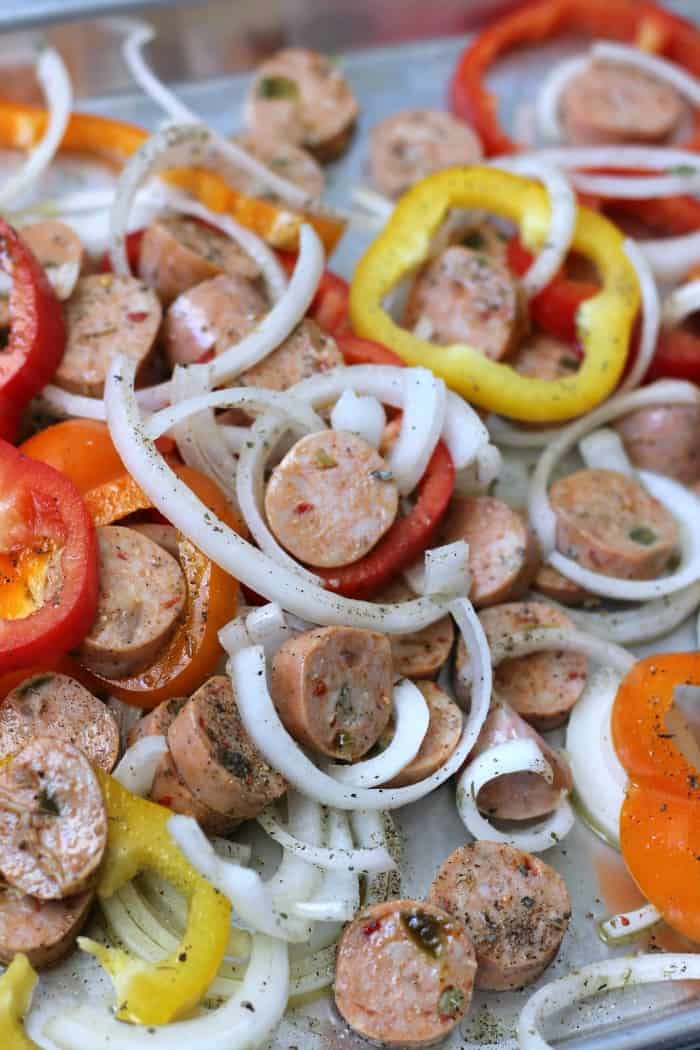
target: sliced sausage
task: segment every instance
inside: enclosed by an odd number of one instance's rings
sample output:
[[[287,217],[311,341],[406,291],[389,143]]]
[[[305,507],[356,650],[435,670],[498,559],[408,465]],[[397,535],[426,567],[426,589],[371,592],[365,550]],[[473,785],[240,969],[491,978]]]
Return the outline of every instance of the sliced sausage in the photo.
[[[502,501],[489,497],[466,497],[453,499],[441,531],[441,542],[446,544],[463,538],[469,545],[469,567],[472,577],[470,597],[477,609],[520,597],[527,589],[539,565],[539,551],[533,534],[520,515]]]
[[[565,605],[576,606],[582,605],[591,599],[590,593],[576,583],[570,580],[557,570],[546,564],[542,564],[539,568],[532,583],[533,589],[540,592],[546,596]]]
[[[192,287],[178,296],[166,312],[163,328],[163,343],[171,365],[197,362],[206,355],[217,354],[242,340],[257,324],[267,311],[267,304],[261,292],[249,280],[237,275],[219,275]]]
[[[546,815],[554,810],[559,802],[562,791],[571,791],[572,779],[568,765],[562,756],[547,745],[543,738],[506,703],[499,700],[493,704],[470,756],[470,760],[491,748],[514,739],[529,739],[534,741],[551,767],[555,778],[550,786],[541,775],[529,771],[502,775],[484,785],[477,798],[479,809],[490,817],[509,820],[527,820]]]
[[[550,489],[549,498],[557,519],[556,538],[557,549],[583,566],[600,573],[626,579],[648,579],[656,577],[665,570],[678,542],[678,527],[671,513],[635,480],[614,471],[598,469],[582,469],[556,481]]]
[[[162,757],[156,769],[150,793],[151,800],[176,812],[194,818],[205,831],[212,835],[227,836],[238,827],[241,822],[239,817],[218,812],[207,805],[191,791],[178,770],[170,752],[166,752]]]
[[[60,299],[66,299],[72,292],[83,268],[85,260],[85,253],[83,245],[77,233],[67,224],[53,220],[43,220],[20,227],[19,233],[45,271]]]
[[[37,736],[0,769],[0,871],[7,882],[26,893],[44,900],[61,899],[81,892],[88,886],[102,859],[106,845],[107,821],[105,806],[97,779],[86,756],[71,744],[51,736]]]
[[[462,716],[459,708],[447,693],[432,681],[416,682],[428,705],[430,719],[427,732],[416,756],[395,778],[386,784],[387,787],[398,787],[416,783],[430,776],[446,762],[457,746],[462,732]],[[388,736],[387,744],[391,741]]]
[[[569,81],[561,97],[561,119],[567,138],[580,144],[662,141],[676,129],[684,113],[684,104],[679,94],[671,85],[629,65],[597,61]]]
[[[287,783],[262,758],[244,729],[230,682],[226,676],[214,676],[196,691],[171,724],[167,735],[169,747],[177,770],[192,793],[207,806],[220,813],[245,819],[254,817],[266,806],[285,792]]]
[[[275,136],[269,137],[259,134],[249,134],[237,136],[237,141],[250,153],[258,159],[270,170],[305,190],[310,198],[317,199],[322,196],[325,180],[323,170],[313,155],[307,150]],[[239,171],[232,180],[237,189],[248,196],[269,198],[272,192],[268,183],[247,172]]]
[[[410,109],[388,116],[371,130],[369,165],[372,180],[379,190],[391,197],[397,197],[425,176],[452,166],[468,166],[478,163],[483,155],[481,143],[471,127],[445,111],[427,109]]]
[[[466,343],[495,361],[506,357],[517,345],[523,333],[526,322],[524,301],[518,284],[505,265],[493,257],[459,246],[451,246],[427,264],[419,273],[410,290],[404,316],[404,324],[422,337],[440,345]]]
[[[38,970],[47,967],[63,958],[72,948],[83,924],[87,918],[95,894],[91,891],[60,900],[40,900],[23,893],[8,884],[0,884],[0,963],[7,966],[18,952],[25,954],[33,968]]]
[[[546,380],[552,380],[570,376],[578,370],[580,362],[575,352],[564,342],[542,333],[537,332],[530,335],[516,350],[509,362],[515,371],[524,376]]]
[[[410,900],[391,900],[364,908],[345,929],[338,945],[334,990],[336,1006],[347,1023],[362,1036],[383,1046],[398,1047],[429,1046],[449,1035],[470,1008],[476,966],[474,949],[462,923],[432,903]]]
[[[570,711],[584,690],[587,676],[587,660],[581,653],[553,650],[502,661],[494,670],[494,686],[498,694],[539,731],[551,730],[565,722]],[[510,635],[544,627],[573,628],[574,624],[563,612],[548,604],[533,601],[503,604],[481,611],[480,619],[490,646],[507,645]],[[458,651],[457,664],[466,651],[461,647]]]
[[[187,697],[175,697],[164,701],[136,722],[129,731],[128,738],[128,746],[130,747],[145,737],[153,735],[157,736],[166,735],[170,726],[182,709],[187,701]]]
[[[94,624],[78,650],[79,660],[91,670],[108,677],[123,677],[147,667],[169,640],[177,626],[185,604],[186,592],[184,576],[178,562],[161,547],[145,535],[123,526],[104,526],[97,529],[99,552],[99,590],[97,616]]]
[[[330,626],[307,631],[283,643],[274,657],[271,680],[271,693],[281,719],[297,741],[327,755],[352,761],[364,755],[377,741],[387,725],[392,711],[393,679],[391,651],[387,636],[368,630],[348,627]]]
[[[331,568],[355,562],[371,550],[392,525],[398,510],[398,490],[387,468],[386,462],[373,447],[357,435],[329,430],[308,435],[297,442],[273,470],[265,492],[265,509],[269,525],[278,540],[293,556],[312,566]]]
[[[456,849],[442,864],[431,886],[427,899],[463,922],[473,942],[477,958],[476,988],[490,990],[504,990],[523,987],[536,980],[556,956],[567,929],[571,914],[571,904],[566,884],[560,875],[542,860],[510,845],[483,841],[478,841]]]
[[[233,275],[249,280],[256,280],[260,275],[260,267],[233,240],[224,234],[192,219],[174,216],[160,218],[146,228],[140,246],[138,273],[166,306],[182,293],[206,280],[221,274]]]
[[[338,67],[327,57],[309,49],[291,48],[277,52],[259,66],[247,96],[245,112],[246,124],[254,134],[298,145],[307,149],[321,162],[332,160],[343,152],[352,134],[359,111],[357,100]]]
[[[167,524],[145,522],[130,524],[129,527],[133,530],[142,534],[165,550],[175,558],[179,559],[179,545],[180,535],[177,529]]]
[[[18,752],[35,736],[50,733],[57,738],[68,741],[83,752],[91,762],[111,772],[119,756],[119,730],[116,719],[110,710],[77,681],[63,674],[48,672],[29,677],[8,694],[0,707],[0,755],[7,756]]]
[[[657,405],[639,409],[623,417],[614,425],[634,466],[667,475],[687,485],[700,479],[700,408],[692,405]]]
[[[112,274],[97,274],[80,278],[73,293],[65,306],[65,316],[67,336],[65,352],[55,376],[56,384],[71,392],[94,397],[103,396],[105,378],[115,353],[123,353],[141,369],[151,353],[161,321],[161,307],[156,295],[140,281],[132,277],[116,276]]]
[[[236,379],[239,384],[263,387],[274,390],[285,390],[304,379],[344,365],[344,358],[334,339],[322,331],[313,320],[305,319],[294,330],[281,345],[258,364],[247,370]]]
[[[395,675],[414,679],[433,678],[448,661],[454,639],[454,630],[452,617],[447,616],[423,629],[409,634],[392,635],[389,638]],[[410,588],[400,580],[396,580],[374,597],[375,601],[383,603],[395,603],[411,600],[414,596]]]

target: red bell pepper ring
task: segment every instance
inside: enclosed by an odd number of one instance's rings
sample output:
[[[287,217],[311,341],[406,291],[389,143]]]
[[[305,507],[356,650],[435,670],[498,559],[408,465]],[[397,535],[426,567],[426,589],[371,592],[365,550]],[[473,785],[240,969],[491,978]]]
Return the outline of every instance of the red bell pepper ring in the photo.
[[[696,76],[700,75],[700,31],[690,23],[664,10],[648,0],[541,0],[527,3],[482,31],[460,56],[451,84],[451,106],[454,113],[474,126],[488,156],[516,152],[522,147],[509,137],[499,121],[497,97],[484,86],[487,72],[496,60],[518,46],[541,43],[556,36],[574,32],[589,37],[600,37],[636,44],[653,37],[657,52],[683,67]],[[695,113],[692,137],[682,145],[690,149],[700,149],[700,112]]]
[[[330,270],[325,270],[319,283],[317,290],[308,310],[308,315],[327,333],[335,337],[340,334],[350,332],[349,313],[349,285],[345,280]],[[278,251],[277,256],[289,276],[293,273],[297,257],[294,253]]]
[[[33,666],[55,658],[79,645],[93,624],[97,608],[98,586],[98,556],[95,529],[79,491],[67,477],[48,465],[28,458],[7,442],[0,442],[0,674],[21,667]],[[27,581],[45,578],[48,561],[58,563],[61,579],[48,600],[26,610]]]
[[[42,267],[14,228],[0,218],[0,267],[11,276],[12,282],[9,300],[10,320],[9,342],[0,355],[0,437],[10,441],[14,439],[21,412],[31,399],[52,379],[64,352],[66,338],[62,310]]]
[[[575,348],[577,343],[576,324],[577,311],[583,302],[597,294],[599,289],[594,283],[572,280],[561,274],[557,274],[547,286],[529,302],[530,315],[537,325],[549,334],[570,344]],[[507,247],[507,261],[510,269],[519,276],[527,272],[533,260],[533,255],[523,246],[518,237],[511,239]]]

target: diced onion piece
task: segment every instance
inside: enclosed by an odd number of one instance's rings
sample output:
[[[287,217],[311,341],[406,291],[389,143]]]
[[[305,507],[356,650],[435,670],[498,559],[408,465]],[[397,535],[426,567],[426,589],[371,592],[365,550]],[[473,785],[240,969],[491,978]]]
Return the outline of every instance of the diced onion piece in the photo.
[[[591,610],[568,608],[564,610],[571,620],[588,633],[621,645],[645,643],[668,634],[686,620],[700,606],[700,581],[669,596],[647,602],[638,607],[621,610],[596,612]]]
[[[661,921],[663,917],[653,905],[647,904],[635,910],[615,915],[601,923],[599,927],[600,934],[607,943],[614,944],[635,938],[647,932]]]
[[[268,835],[286,851],[323,870],[346,871],[350,868],[358,872],[370,873],[390,871],[396,869],[396,864],[386,848],[382,846],[368,849],[352,847],[352,842],[342,848],[335,846],[313,846],[306,842],[298,839],[285,829],[277,818],[273,808],[269,808],[257,816],[258,822]]]
[[[658,289],[649,261],[640,247],[633,240],[625,239],[624,250],[636,273],[640,287],[641,299],[641,334],[635,359],[629,371],[620,384],[619,392],[635,389],[643,380],[649,368],[656,349],[661,321],[661,307]]]
[[[653,77],[671,85],[695,107],[700,107],[700,81],[686,70],[676,64],[661,57],[635,47],[607,41],[596,41],[593,45],[591,51],[593,58],[620,65],[632,65]]]
[[[112,776],[126,788],[134,794],[141,796],[149,795],[158,764],[168,749],[167,742],[163,735],[150,735],[140,739],[134,744],[128,748],[113,771]]]
[[[418,594],[441,594],[453,596],[467,596],[471,586],[471,575],[469,569],[469,546],[463,539],[440,547],[427,550],[424,556],[424,564],[416,563],[404,571],[404,575],[411,588]]]
[[[548,143],[558,143],[563,137],[560,116],[561,97],[570,80],[586,70],[590,64],[590,58],[586,56],[575,56],[555,64],[542,83],[536,99],[536,118],[538,134]]]
[[[619,849],[619,820],[627,784],[627,776],[617,757],[612,741],[611,712],[623,672],[600,666],[589,675],[584,691],[571,712],[566,737],[566,748],[577,798],[582,808],[585,821],[612,845]]]
[[[331,412],[331,425],[334,430],[358,435],[374,448],[379,447],[386,423],[386,413],[381,403],[376,397],[369,395],[359,397],[352,388],[344,390]]]
[[[665,300],[663,304],[663,323],[665,327],[676,327],[690,315],[700,309],[700,280],[693,280],[675,289]]]
[[[700,956],[693,954],[669,953],[651,953],[604,960],[583,967],[546,985],[533,994],[520,1014],[518,1025],[518,1038],[520,1050],[552,1050],[552,1045],[540,1034],[540,1026],[547,1018],[581,1000],[587,999],[601,992],[643,984],[670,981],[700,980]]]
[[[673,283],[685,279],[689,271],[700,264],[700,231],[673,237],[643,240],[637,243],[647,259],[655,276],[662,282]]]
[[[340,783],[358,787],[376,787],[392,779],[416,757],[427,732],[430,720],[429,710],[422,693],[412,681],[404,679],[395,687],[393,697],[395,730],[390,744],[378,756],[351,764],[326,764],[325,771]]]
[[[296,903],[292,907],[293,912],[301,917],[316,921],[342,923],[349,921],[353,918],[360,905],[360,891],[358,873],[361,869],[350,859],[344,867],[327,868],[315,893],[309,900]],[[327,831],[326,835],[329,852],[345,852],[350,855],[361,852],[353,849],[353,841],[347,816],[338,810],[330,809],[327,816]],[[393,868],[394,861],[388,856]]]
[[[618,472],[632,478],[636,478],[636,473],[629,459],[619,434],[613,428],[600,428],[582,438],[578,445],[581,456],[586,466],[591,469],[606,469]]]
[[[403,369],[403,410],[399,435],[389,455],[388,462],[398,489],[402,495],[408,495],[417,485],[423,475],[443,431],[445,415],[446,389],[444,381],[434,376],[430,370],[416,367]]]
[[[571,829],[575,821],[575,815],[569,803],[563,796],[556,808],[551,814],[535,824],[530,824],[525,828],[511,828],[507,831],[498,830],[479,812],[477,801],[479,792],[487,783],[500,776],[522,772],[535,772],[551,784],[553,778],[552,769],[533,740],[527,739],[509,740],[489,749],[470,762],[458,780],[457,789],[457,807],[459,815],[469,832],[478,840],[506,843],[532,853],[541,852],[558,844]]]

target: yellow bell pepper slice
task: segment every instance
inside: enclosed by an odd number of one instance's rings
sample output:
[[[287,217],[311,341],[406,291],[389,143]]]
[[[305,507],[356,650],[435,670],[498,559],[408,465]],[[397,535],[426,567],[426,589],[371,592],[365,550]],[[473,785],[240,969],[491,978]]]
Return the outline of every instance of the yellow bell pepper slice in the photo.
[[[537,423],[566,420],[589,411],[612,393],[622,373],[640,300],[637,276],[624,251],[622,235],[610,221],[586,208],[579,208],[571,249],[591,260],[599,271],[601,291],[580,306],[576,316],[577,334],[585,353],[579,372],[561,379],[545,380],[521,376],[505,363],[494,362],[474,348],[466,345],[437,346],[398,326],[383,306],[386,295],[427,259],[431,242],[450,208],[484,209],[517,222],[527,246],[534,249],[542,243],[549,228],[550,207],[547,193],[536,181],[483,166],[448,169],[420,181],[398,201],[387,224],[357,265],[351,286],[350,313],[353,329],[360,336],[380,342],[398,353],[407,364],[427,366],[470,402],[510,418]]]
[[[26,955],[17,953],[0,980],[0,1047],[4,1050],[39,1050],[38,1045],[26,1035],[23,1024],[23,1019],[30,1007],[33,991],[38,979],[37,975],[31,966]]]
[[[145,869],[154,870],[189,900],[188,923],[181,942],[173,953],[158,963],[148,963],[122,950],[103,946],[87,938],[78,938],[79,947],[96,957],[112,978],[117,996],[117,1018],[146,1025],[165,1024],[190,1012],[202,998],[219,969],[229,937],[231,908],[229,901],[189,864],[170,835],[167,826],[171,811],[133,794],[104,772],[96,768],[106,806],[109,827],[107,846],[97,890],[99,897],[108,898]]]

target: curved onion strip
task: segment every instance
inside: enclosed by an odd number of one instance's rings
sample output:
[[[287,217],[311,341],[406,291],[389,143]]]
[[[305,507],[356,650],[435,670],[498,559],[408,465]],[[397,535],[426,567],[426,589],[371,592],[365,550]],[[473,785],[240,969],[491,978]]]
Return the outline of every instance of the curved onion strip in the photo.
[[[700,309],[700,280],[695,279],[673,290],[663,302],[663,323],[665,327],[673,327],[677,326],[690,315]]]
[[[445,614],[444,604],[437,598],[421,598],[411,601],[388,605],[343,598],[308,583],[295,574],[279,566],[214,515],[186,484],[179,479],[144,432],[134,389],[135,366],[122,355],[115,355],[106,383],[105,402],[111,437],[127,470],[165,517],[182,532],[208,557],[235,578],[270,601],[277,601],[285,610],[316,624],[354,626],[378,629],[387,634],[410,633],[437,621]]]
[[[632,65],[655,78],[666,82],[671,85],[695,107],[700,107],[700,80],[675,63],[635,47],[607,41],[595,41],[591,50],[593,58],[598,58],[612,63]]]
[[[571,829],[575,821],[575,815],[567,800],[563,797],[553,812],[542,820],[525,828],[511,828],[506,832],[495,828],[480,812],[477,805],[478,794],[487,783],[500,776],[522,772],[531,772],[542,776],[550,784],[553,778],[551,767],[533,740],[519,739],[509,741],[489,749],[470,762],[458,780],[456,800],[458,813],[468,831],[478,840],[506,843],[532,853],[541,852],[556,845]]]
[[[395,726],[393,736],[385,750],[375,757],[351,764],[326,764],[325,771],[340,783],[358,787],[376,787],[392,779],[416,757],[426,735],[430,720],[429,710],[422,693],[412,681],[404,679],[394,689],[393,697]]]
[[[140,796],[147,796],[150,792],[156,769],[163,755],[167,752],[168,748],[165,737],[161,735],[150,735],[142,738],[128,748],[113,771],[112,776],[131,792]]]
[[[636,472],[631,463],[618,432],[611,428],[599,428],[580,440],[579,445],[579,452],[586,466],[591,469],[608,469],[632,478],[636,478]]]
[[[567,728],[566,747],[577,799],[581,806],[585,821],[608,842],[617,848],[619,844],[619,820],[627,784],[627,776],[617,757],[612,741],[610,715],[623,672],[600,666],[589,675],[584,691],[572,710]]]
[[[449,758],[434,774],[415,784],[399,788],[353,788],[342,785],[315,766],[288,733],[279,718],[267,688],[264,650],[259,646],[241,650],[233,654],[228,665],[244,726],[256,746],[267,760],[295,787],[320,803],[344,810],[367,809],[394,809],[424,797],[460,769],[474,745],[487,714],[491,695],[492,679],[488,645],[479,620],[467,599],[455,599],[448,606],[462,632],[473,662],[475,686],[472,691],[471,708],[456,749]]]
[[[273,809],[269,808],[255,818],[268,835],[285,850],[307,862],[325,870],[347,871],[349,867],[358,872],[381,872],[394,870],[396,865],[385,847],[366,849],[353,847],[352,843],[342,848],[335,846],[315,846],[299,839],[286,830],[277,818]]]
[[[417,562],[407,568],[402,575],[415,594],[426,594],[434,593],[467,597],[471,586],[471,575],[468,562],[469,546],[463,539],[458,541],[425,551],[422,564]]]
[[[486,425],[492,439],[500,445],[515,448],[544,448],[548,445],[564,431],[564,426],[531,430],[522,429],[514,425],[509,421],[501,417],[492,414],[487,417]]]
[[[562,608],[572,621],[587,632],[601,638],[621,645],[645,643],[666,635],[676,628],[700,606],[700,581],[684,589],[634,608],[621,610],[599,612],[573,608]]]
[[[315,894],[310,900],[296,903],[292,907],[293,912],[302,917],[317,921],[340,923],[350,921],[356,913],[360,905],[360,887],[357,867],[351,862],[344,867],[326,870]],[[348,819],[345,813],[332,809],[327,813],[327,826],[326,837],[329,850],[353,852],[353,842]]]
[[[268,525],[262,509],[264,490],[264,474],[267,458],[290,428],[289,420],[272,413],[258,419],[251,428],[249,440],[242,449],[239,457],[236,481],[236,491],[238,503],[246,524],[258,547],[274,562],[286,568],[313,585],[322,586],[320,578],[300,563],[279,544]]]
[[[61,418],[79,418],[104,421],[106,417],[104,400],[70,393],[53,384],[49,384],[43,388],[39,398],[40,402],[55,416]]]
[[[653,905],[647,904],[635,910],[613,916],[599,925],[599,932],[606,943],[613,944],[624,942],[638,937],[647,932],[661,921],[663,917]]]
[[[700,391],[690,383],[673,380],[662,380],[639,390],[618,394],[585,416],[558,430],[540,457],[531,481],[528,508],[530,521],[546,556],[555,548],[556,517],[549,503],[547,491],[550,476],[557,463],[587,434],[630,411],[656,404],[700,404]]]
[[[575,56],[557,63],[541,84],[536,100],[536,121],[538,133],[545,141],[555,143],[563,138],[559,112],[561,97],[569,81],[587,69],[591,59],[587,56]]]
[[[184,419],[172,428],[172,435],[176,441],[179,453],[187,465],[212,478],[233,503],[234,499],[233,488],[237,470],[237,460],[229,450],[218,428],[213,410],[209,407]],[[172,397],[178,404],[191,397],[209,394],[209,366],[196,364],[185,368],[178,366],[174,370],[171,382]]]
[[[659,280],[670,283],[685,279],[689,271],[700,264],[700,231],[673,237],[643,240],[637,243],[650,264],[652,271]]]
[[[548,196],[550,211],[549,229],[545,231],[536,231],[543,243],[535,259],[520,281],[527,298],[533,298],[549,283],[561,267],[569,250],[573,237],[577,212],[577,207],[575,194],[567,176],[555,166],[528,155],[513,158],[497,159],[491,162],[492,166],[518,174],[536,178],[543,184]]]
[[[700,189],[700,168],[697,155],[691,151],[673,148],[614,144],[606,146],[559,147],[536,150],[528,154],[528,159],[539,160],[568,170],[582,168],[605,168],[620,171],[619,175],[594,175],[571,170],[571,179],[575,187],[582,192],[611,198],[640,199],[697,193]],[[630,169],[647,169],[660,172],[656,175],[636,176],[625,174]],[[673,167],[687,169],[688,174],[663,174]],[[509,162],[513,158],[498,158],[498,163]]]
[[[311,898],[315,893],[321,880],[321,871],[297,854],[284,850],[281,862],[276,871],[265,884],[265,888],[281,917],[292,916],[289,921],[294,922],[293,905]],[[286,796],[289,828],[298,841],[307,843],[310,848],[320,847],[323,835],[321,807],[314,801],[294,791],[289,791]],[[301,939],[302,922],[306,921],[305,940],[309,939],[313,930],[312,924],[306,920],[299,920],[299,937],[294,940]]]
[[[398,437],[388,457],[388,462],[401,495],[408,495],[416,486],[422,477],[443,431],[444,426],[446,399],[446,389],[444,381],[435,377],[431,371],[425,368],[407,368],[403,370],[403,411]]]
[[[603,990],[608,991],[620,988],[626,988],[639,984],[683,980],[700,980],[700,956],[693,954],[669,953],[651,953],[642,955],[619,957],[605,960],[581,967],[571,974],[547,984],[532,995],[520,1015],[518,1023],[518,1039],[521,1050],[552,1050],[551,1044],[544,1039],[539,1030],[540,1026],[545,1019],[583,999],[587,999]]]
[[[640,287],[641,299],[641,333],[636,356],[631,368],[620,384],[619,392],[635,389],[643,380],[649,368],[656,349],[661,319],[661,306],[658,290],[650,264],[641,248],[633,240],[628,239],[624,240],[624,251],[635,270]]]
[[[282,1018],[287,1004],[289,988],[289,968],[287,946],[283,941],[258,933],[253,939],[252,950],[245,977],[240,987],[224,1005],[202,1016],[142,1031],[117,1020],[107,1008],[84,1005],[69,1009],[45,1022],[43,1032],[62,1050],[176,1050],[188,1045],[201,1046],[211,1050],[247,1050],[264,1042]]]
[[[281,413],[299,427],[317,430],[326,428],[323,420],[307,404],[285,392],[279,392],[260,387],[248,386],[222,389],[181,400],[153,414],[144,424],[144,432],[148,438],[154,441],[182,421],[206,409],[238,407],[251,412],[266,412],[271,411]],[[181,370],[186,376],[194,368],[209,369],[209,365],[191,366]]]
[[[364,396],[358,397],[352,389],[347,389],[341,395],[331,412],[330,419],[332,428],[336,431],[353,433],[361,437],[369,444],[375,448],[379,447],[386,423],[386,413],[380,401],[375,396]]]
[[[72,89],[69,75],[60,53],[53,48],[44,48],[39,54],[36,67],[36,72],[48,110],[48,120],[42,137],[30,151],[22,166],[0,186],[0,207],[5,208],[20,194],[25,195],[50,164],[62,140],[72,108]]]

